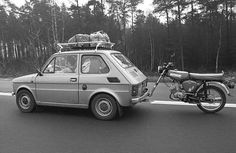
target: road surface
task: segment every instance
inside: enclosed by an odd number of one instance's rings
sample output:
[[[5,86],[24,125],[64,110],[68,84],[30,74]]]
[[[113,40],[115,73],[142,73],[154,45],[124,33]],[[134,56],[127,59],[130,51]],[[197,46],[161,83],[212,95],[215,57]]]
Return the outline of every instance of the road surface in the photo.
[[[136,105],[135,107],[125,112],[124,117],[111,121],[104,121],[96,120],[92,115],[89,110],[65,108],[45,107],[39,107],[35,113],[21,113],[18,109],[15,103],[15,97],[7,95],[0,95],[0,153],[93,153],[191,153],[231,153],[236,152],[236,108],[232,107],[225,108],[220,112],[216,114],[206,114],[202,112],[195,106],[167,105],[152,103],[144,103]],[[158,101],[163,101],[168,100],[168,90],[162,83],[157,90],[159,96],[153,96],[151,100]],[[9,80],[0,80],[0,92],[11,92],[11,85]],[[227,101],[235,104],[236,98],[232,97]],[[232,93],[236,93],[234,89]]]

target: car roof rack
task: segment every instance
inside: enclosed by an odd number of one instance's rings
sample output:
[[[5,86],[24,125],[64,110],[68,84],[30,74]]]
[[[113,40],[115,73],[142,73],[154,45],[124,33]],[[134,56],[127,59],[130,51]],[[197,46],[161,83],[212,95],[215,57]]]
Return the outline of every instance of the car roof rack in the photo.
[[[96,52],[99,49],[112,49],[112,48],[115,44],[115,43],[100,41],[91,41],[89,42],[81,42],[65,43],[57,43],[57,46],[59,46],[59,51],[58,51],[59,53],[64,51],[81,50],[91,49],[95,49]]]

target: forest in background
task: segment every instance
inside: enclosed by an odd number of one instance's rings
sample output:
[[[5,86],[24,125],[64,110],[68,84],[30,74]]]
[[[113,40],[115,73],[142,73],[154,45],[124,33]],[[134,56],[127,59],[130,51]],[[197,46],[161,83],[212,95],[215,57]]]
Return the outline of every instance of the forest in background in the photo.
[[[60,6],[52,0],[27,0],[23,6],[18,7],[9,0],[4,0],[4,3],[0,5],[0,75],[19,75],[34,72],[36,68],[42,66],[49,56],[57,51],[56,42],[67,42],[69,38],[78,33],[91,33],[100,30],[108,33],[112,42],[117,44],[113,47],[124,54],[139,68],[145,72],[152,72],[156,71],[158,65],[171,61],[175,62],[176,68],[187,71],[204,72],[235,71],[236,59],[236,0],[153,0],[154,11],[146,15],[142,10],[136,8],[144,0],[90,0],[84,5],[79,5],[79,0],[71,0],[72,4],[69,7],[64,4]],[[164,18],[164,22],[159,20]]]

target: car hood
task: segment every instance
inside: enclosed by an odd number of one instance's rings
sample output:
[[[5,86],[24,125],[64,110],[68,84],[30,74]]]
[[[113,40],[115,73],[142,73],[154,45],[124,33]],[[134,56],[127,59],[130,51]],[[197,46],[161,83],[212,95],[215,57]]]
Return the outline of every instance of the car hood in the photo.
[[[35,78],[37,74],[29,74],[31,75],[27,75],[19,77],[18,77],[12,80],[13,83],[20,83],[21,82],[30,83],[35,80],[33,79]]]

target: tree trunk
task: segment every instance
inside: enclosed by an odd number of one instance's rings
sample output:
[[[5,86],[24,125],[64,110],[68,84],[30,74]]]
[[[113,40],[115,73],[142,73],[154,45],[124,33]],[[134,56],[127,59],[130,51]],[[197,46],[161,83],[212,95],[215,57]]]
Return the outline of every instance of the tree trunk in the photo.
[[[166,8],[165,12],[166,12],[167,26],[167,46],[169,50],[170,47],[170,37],[169,24],[169,18],[168,9]]]
[[[51,10],[52,20],[52,27],[54,42],[54,46],[56,49],[56,43],[58,43],[58,39],[57,28],[57,24],[56,15],[55,4],[54,0],[53,0],[52,4],[53,2],[53,5]]]
[[[206,33],[206,66],[210,65],[209,64],[209,34],[208,25],[206,29],[207,30]]]
[[[180,5],[180,1],[178,1],[178,15],[179,29],[179,43],[181,58],[181,69],[184,70],[184,61],[183,48],[183,44],[182,31],[181,16]]]
[[[222,44],[222,26],[224,18],[223,19],[224,13],[223,15],[224,10],[222,10],[220,19],[219,32],[219,40],[217,52],[216,59],[216,65],[215,70],[217,74],[219,67],[219,56]]]
[[[5,57],[7,60],[9,56],[9,47],[7,42],[6,44],[6,51],[5,54],[6,52]]]
[[[152,38],[151,33],[149,30],[149,34],[150,48],[150,69],[152,72],[154,65],[154,47]]]
[[[219,34],[219,42],[217,51],[216,60],[216,64],[215,71],[217,74],[218,70],[219,60],[219,56],[221,48],[221,43],[222,45],[221,41],[222,43],[222,23],[220,23]]]
[[[64,42],[64,39],[65,35],[64,37],[65,33],[65,16],[63,11],[62,13],[62,37],[61,41]]]
[[[132,6],[131,11],[131,30],[133,34],[134,28],[134,8]]]
[[[230,60],[230,51],[229,53],[230,40],[229,25],[229,8],[228,10],[229,7],[228,0],[225,0],[225,4],[226,18],[225,16],[226,24],[226,53],[227,57],[225,61],[227,61],[226,64],[227,66],[232,64],[229,63],[231,63]]]
[[[104,14],[104,9],[103,0],[101,0],[101,2],[102,14]]]
[[[191,23],[193,28],[194,22],[194,18],[193,20],[194,16],[194,4],[193,6],[194,1],[192,0],[191,1]]]
[[[79,18],[80,18],[79,5],[79,0],[76,0],[77,13],[78,17]]]
[[[2,59],[3,61],[4,59],[4,45],[2,40],[0,41],[1,49],[0,56]]]
[[[234,8],[233,2],[234,1],[230,0],[230,21],[229,28],[230,26],[229,30],[230,28],[230,32],[231,34],[233,20],[233,6]]]
[[[127,53],[128,58],[129,56],[129,52],[127,51],[126,40],[126,17],[125,19],[126,15],[125,11],[126,5],[125,1],[124,3],[123,1],[123,7],[122,16],[123,20],[122,18],[123,24],[123,37],[124,49],[125,53]]]
[[[51,24],[53,37],[53,41],[54,43],[56,39],[55,36],[54,22],[53,15],[53,7],[51,10],[52,19],[51,20]]]

